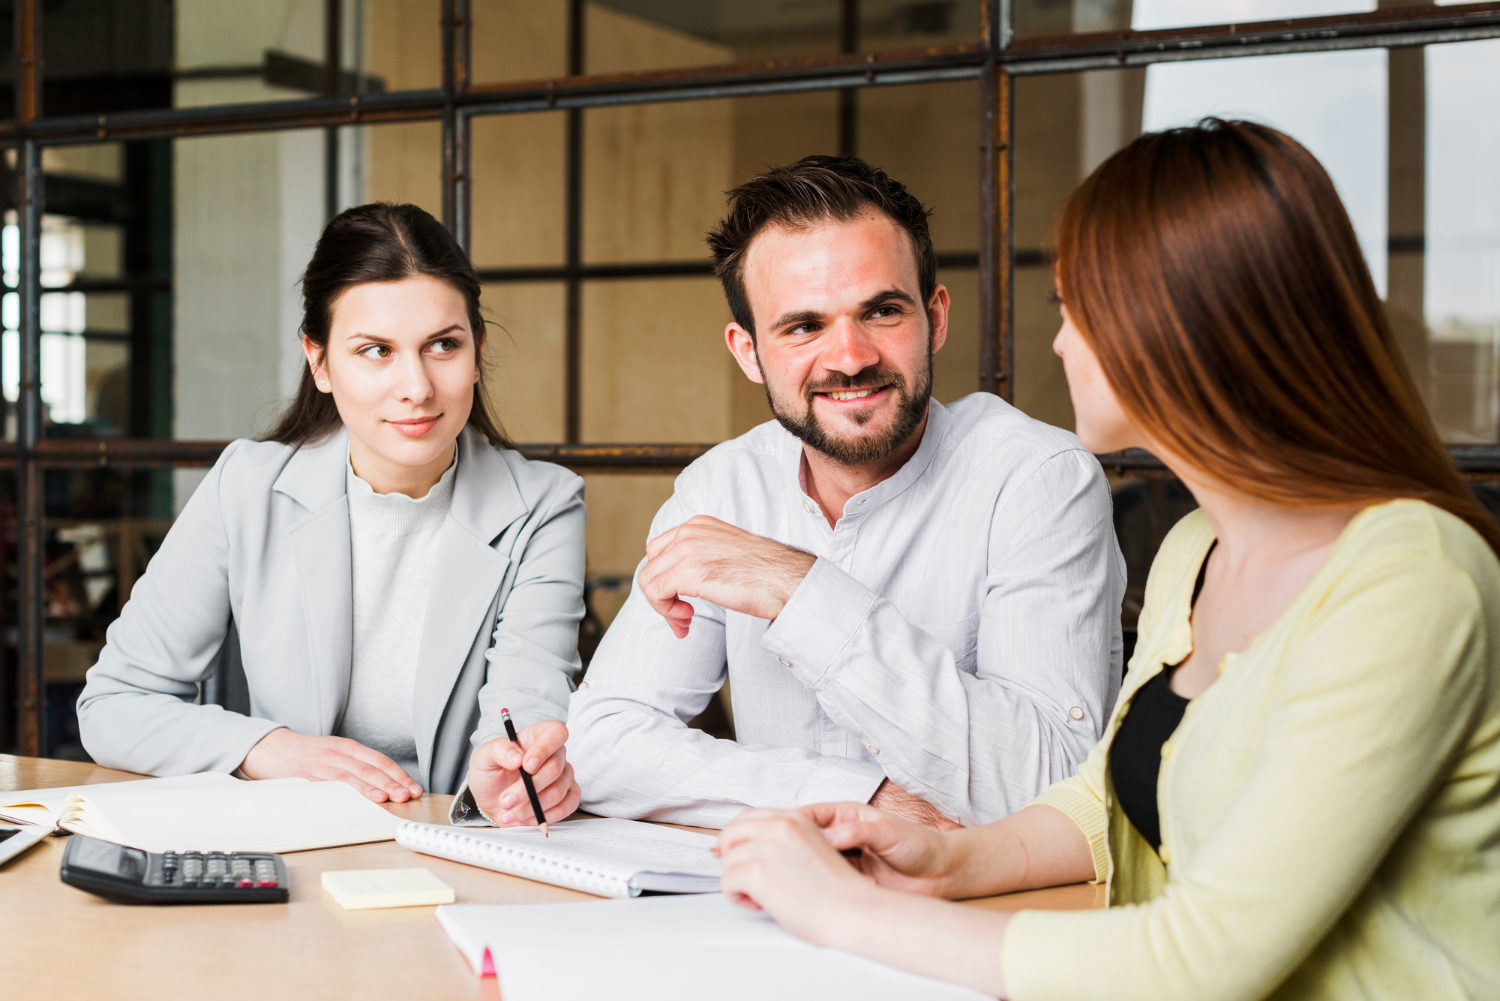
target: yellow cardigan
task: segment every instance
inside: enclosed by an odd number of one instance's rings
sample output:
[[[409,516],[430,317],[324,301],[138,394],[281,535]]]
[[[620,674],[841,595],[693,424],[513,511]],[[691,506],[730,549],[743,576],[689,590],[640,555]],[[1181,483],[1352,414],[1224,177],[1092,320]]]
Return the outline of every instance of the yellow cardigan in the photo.
[[[1191,513],[1170,532],[1150,572],[1136,653],[1109,726],[1076,776],[1053,785],[1036,800],[1067,813],[1088,838],[1111,905],[1097,912],[1021,912],[1010,923],[1001,958],[1011,999],[1402,999],[1500,998],[1500,565],[1479,535],[1460,520],[1425,503],[1403,500],[1372,506],[1351,520],[1323,566],[1284,614],[1244,652],[1224,657],[1217,682],[1189,704],[1179,729],[1162,748],[1160,860],[1128,823],[1113,796],[1107,766],[1109,745],[1134,693],[1165,664],[1178,663],[1191,652],[1190,603],[1195,577],[1214,537],[1202,512]]]

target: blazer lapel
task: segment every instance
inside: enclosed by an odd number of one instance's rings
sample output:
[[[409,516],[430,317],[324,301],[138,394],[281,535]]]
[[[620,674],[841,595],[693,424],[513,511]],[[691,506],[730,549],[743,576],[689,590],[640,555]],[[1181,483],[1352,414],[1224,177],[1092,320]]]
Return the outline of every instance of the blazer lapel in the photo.
[[[438,728],[457,679],[476,651],[486,651],[490,644],[488,613],[502,585],[510,560],[491,545],[511,523],[526,513],[526,505],[504,458],[475,432],[466,428],[459,440],[460,449],[451,508],[440,532],[432,587],[429,595],[418,657],[413,722],[417,748],[423,771],[430,774]]]
[[[301,597],[310,650],[311,689],[315,699],[314,712],[322,735],[333,734],[339,724],[349,693],[352,651],[352,566],[349,513],[346,490],[347,431],[342,430],[323,442],[298,449],[272,487],[306,508],[306,515],[293,523],[288,531],[296,557]]]

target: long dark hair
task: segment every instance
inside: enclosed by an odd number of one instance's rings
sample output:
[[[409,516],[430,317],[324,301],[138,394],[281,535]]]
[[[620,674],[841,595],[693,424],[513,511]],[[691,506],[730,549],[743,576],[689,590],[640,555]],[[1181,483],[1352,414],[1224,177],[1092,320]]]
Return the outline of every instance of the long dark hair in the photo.
[[[1220,483],[1272,504],[1320,506],[1414,497],[1462,518],[1500,553],[1500,528],[1474,497],[1443,445],[1403,360],[1349,219],[1329,176],[1312,154],[1285,133],[1250,122],[1207,119],[1197,126],[1144,135],[1104,162],[1068,199],[1059,219],[1057,277],[1062,298],[1132,423]]]
[[[480,306],[481,285],[469,259],[447,230],[431,214],[412,204],[373,203],[344,210],[325,226],[301,280],[304,313],[300,331],[322,350],[327,350],[334,302],[351,286],[373,282],[391,282],[422,276],[440,279],[462,293],[466,300],[480,378],[473,388],[473,401],[468,423],[494,446],[512,447],[487,406],[482,350],[486,327]],[[309,368],[303,369],[295,397],[263,439],[296,446],[324,439],[342,425],[332,395],[318,391]]]

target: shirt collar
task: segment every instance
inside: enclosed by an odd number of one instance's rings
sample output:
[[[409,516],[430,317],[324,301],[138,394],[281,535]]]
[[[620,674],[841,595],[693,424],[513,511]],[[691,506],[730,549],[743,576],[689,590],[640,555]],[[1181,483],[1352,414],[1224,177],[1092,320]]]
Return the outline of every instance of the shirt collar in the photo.
[[[924,475],[941,448],[949,430],[951,419],[945,407],[933,398],[929,403],[927,421],[917,450],[895,473],[868,489],[852,496],[846,504],[844,516],[866,513],[898,496]],[[790,481],[794,490],[793,496],[799,504],[815,504],[806,491],[803,443],[793,435],[786,433],[790,446],[786,460]]]

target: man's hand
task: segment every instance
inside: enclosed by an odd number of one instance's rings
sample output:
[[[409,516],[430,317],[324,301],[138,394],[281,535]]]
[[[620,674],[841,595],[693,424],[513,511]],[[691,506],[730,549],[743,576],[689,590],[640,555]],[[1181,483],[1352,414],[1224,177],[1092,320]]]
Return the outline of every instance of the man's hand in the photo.
[[[468,775],[468,787],[481,811],[500,826],[537,824],[520,775],[521,768],[531,775],[543,810],[549,823],[563,820],[578,809],[581,796],[572,765],[565,758],[566,725],[556,721],[543,721],[526,727],[518,733],[519,745],[503,737],[488,741],[474,750]]]
[[[962,825],[949,818],[926,800],[885,779],[877,789],[869,804],[894,815],[938,831],[958,830]]]
[[[654,609],[664,617],[678,639],[687,636],[694,609],[684,598],[702,598],[726,609],[765,619],[775,619],[817,559],[811,554],[747,532],[712,517],[699,515],[647,542],[647,562],[638,575],[638,585]]]
[[[300,777],[315,781],[330,780],[343,781],[378,804],[388,801],[402,803],[422,795],[422,789],[403,769],[388,757],[353,740],[341,737],[304,735],[283,727],[272,731],[255,744],[240,766],[240,770],[251,779]]]

